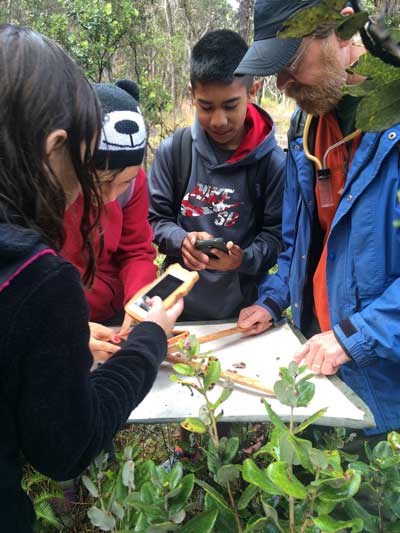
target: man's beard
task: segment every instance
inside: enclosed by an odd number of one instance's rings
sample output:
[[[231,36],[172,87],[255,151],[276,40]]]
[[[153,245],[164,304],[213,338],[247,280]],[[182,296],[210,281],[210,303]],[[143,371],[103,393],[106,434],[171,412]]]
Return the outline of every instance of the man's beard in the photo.
[[[342,89],[346,82],[347,75],[339,61],[333,49],[328,42],[321,49],[321,55],[320,60],[322,65],[320,74],[319,81],[312,85],[306,85],[296,82],[289,84],[285,90],[285,94],[294,99],[299,107],[308,113],[318,116],[324,115],[335,108],[344,95]]]

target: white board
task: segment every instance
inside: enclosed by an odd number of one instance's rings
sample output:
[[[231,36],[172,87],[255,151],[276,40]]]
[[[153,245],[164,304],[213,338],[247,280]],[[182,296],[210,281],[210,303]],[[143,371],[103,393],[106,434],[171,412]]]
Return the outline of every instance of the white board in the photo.
[[[258,336],[244,337],[239,334],[208,343],[202,346],[202,351],[212,350],[221,362],[223,370],[235,369],[239,373],[261,380],[266,386],[272,388],[275,381],[279,379],[279,368],[288,365],[301,345],[300,340],[286,322]],[[312,380],[316,386],[314,398],[308,407],[295,409],[295,419],[301,421],[322,408],[327,407],[327,411],[324,417],[318,421],[318,424],[359,428],[374,426],[372,414],[359,398],[338,378],[329,379],[325,377],[315,376]],[[192,396],[189,389],[179,384],[170,381],[171,370],[169,364],[163,364],[153,387],[142,403],[131,414],[127,422],[134,423],[178,422],[189,416],[198,416],[199,409],[204,400],[195,390]],[[247,389],[235,386],[233,393],[223,405],[224,416],[222,420],[227,422],[244,421],[267,421],[268,417],[261,400],[264,394],[254,392]],[[177,329],[189,329],[190,333],[200,336],[235,326],[234,322],[220,324],[187,325],[178,324]],[[281,404],[274,398],[265,396],[277,413],[287,419],[290,413],[290,408]],[[210,394],[211,399],[216,399],[222,390],[218,384]],[[237,369],[232,365],[242,362],[246,364],[245,369]]]

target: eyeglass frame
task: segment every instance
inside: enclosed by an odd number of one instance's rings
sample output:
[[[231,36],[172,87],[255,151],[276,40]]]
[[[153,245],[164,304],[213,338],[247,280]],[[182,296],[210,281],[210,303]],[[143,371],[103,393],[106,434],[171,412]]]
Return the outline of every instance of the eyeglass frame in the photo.
[[[288,66],[284,67],[280,72],[286,73],[293,78],[299,65],[304,58],[306,53],[308,50],[311,44],[316,37],[315,35],[311,35],[308,42],[304,44],[303,40],[298,50],[294,57]]]

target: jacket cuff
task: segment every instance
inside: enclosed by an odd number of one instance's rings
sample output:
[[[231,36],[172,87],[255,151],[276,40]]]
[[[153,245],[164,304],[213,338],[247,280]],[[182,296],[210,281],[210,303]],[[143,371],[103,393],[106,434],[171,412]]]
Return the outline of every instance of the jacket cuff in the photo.
[[[373,353],[370,346],[366,343],[365,338],[350,319],[350,318],[343,319],[333,327],[333,331],[338,342],[344,350],[360,368],[371,365],[377,358]]]
[[[261,298],[256,301],[256,305],[258,305],[262,307],[268,311],[271,315],[273,319],[274,322],[278,322],[281,317],[282,312],[278,304],[271,299],[269,298]]]
[[[142,344],[146,346],[146,350],[151,358],[155,358],[158,366],[163,362],[166,357],[168,348],[167,337],[163,329],[159,325],[154,322],[149,321],[145,321],[135,326],[133,330],[128,337],[125,346],[139,348]]]

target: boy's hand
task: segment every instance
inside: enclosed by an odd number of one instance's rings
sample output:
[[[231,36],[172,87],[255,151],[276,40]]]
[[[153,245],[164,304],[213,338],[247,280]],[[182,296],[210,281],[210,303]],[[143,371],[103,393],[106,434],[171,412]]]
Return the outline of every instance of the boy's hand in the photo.
[[[89,322],[90,334],[89,347],[95,361],[105,361],[121,348],[115,345],[120,342],[120,338],[113,329],[94,322]]]
[[[299,364],[303,361],[315,374],[332,375],[336,373],[341,365],[352,360],[345,352],[337,340],[332,330],[319,334],[315,335],[309,339],[295,355],[294,360]]]
[[[185,265],[188,269],[196,271],[201,270],[208,268],[209,258],[208,256],[199,250],[197,250],[194,246],[197,240],[211,239],[214,237],[206,232],[189,232],[183,241],[182,246],[182,257]]]
[[[249,330],[242,334],[246,336],[258,334],[268,329],[272,326],[272,316],[267,310],[262,307],[258,305],[254,304],[241,310],[239,316],[237,325],[242,328]]]
[[[219,259],[214,259],[210,258],[208,264],[207,268],[210,269],[220,271],[230,271],[238,269],[241,265],[243,260],[243,253],[242,249],[231,241],[229,241],[226,245],[228,253],[222,251],[214,248],[210,250]]]

